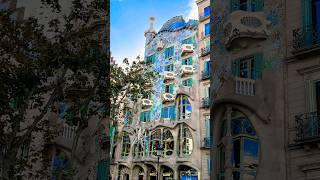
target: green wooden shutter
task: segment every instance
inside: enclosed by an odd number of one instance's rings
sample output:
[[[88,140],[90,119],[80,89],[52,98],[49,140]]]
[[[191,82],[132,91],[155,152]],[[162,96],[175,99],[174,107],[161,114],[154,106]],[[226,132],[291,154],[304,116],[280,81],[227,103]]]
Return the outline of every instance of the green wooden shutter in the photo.
[[[264,4],[264,0],[255,0],[256,7],[256,11],[263,11]]]
[[[161,118],[164,118],[164,108],[162,108],[161,111]]]
[[[305,44],[302,45],[308,46],[312,45],[312,23],[313,25],[312,18],[312,0],[302,0],[303,8],[303,29],[305,36],[304,35]]]
[[[98,175],[97,180],[107,180],[107,179],[109,172],[108,162],[105,160],[101,160],[100,162],[99,160],[98,167]]]
[[[193,65],[193,58],[192,57],[189,58],[190,60],[189,59],[190,63],[189,65]]]
[[[172,93],[174,92],[174,84],[170,84],[169,87],[169,92]]]
[[[230,0],[230,12],[232,12],[240,9],[240,0]]]
[[[205,120],[206,132],[206,137],[210,137],[210,120],[208,119]]]
[[[172,107],[173,114],[172,119],[175,119],[176,117],[176,106],[175,105],[173,106]]]
[[[149,110],[147,113],[147,121],[150,122],[151,118],[151,112]]]
[[[305,92],[306,106],[307,112],[315,112],[317,110],[316,105],[316,100],[315,89],[315,85],[313,81],[311,80],[306,80],[305,85]]]
[[[257,53],[254,58],[254,69],[255,75],[253,79],[262,79],[263,63],[263,53]]]
[[[239,60],[235,60],[232,64],[232,73],[234,76],[238,76],[239,78],[240,74],[240,61]]]

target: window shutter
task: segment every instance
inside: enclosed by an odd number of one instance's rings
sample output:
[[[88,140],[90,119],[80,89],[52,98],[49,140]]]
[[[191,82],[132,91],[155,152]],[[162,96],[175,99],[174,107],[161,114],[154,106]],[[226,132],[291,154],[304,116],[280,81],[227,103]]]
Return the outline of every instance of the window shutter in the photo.
[[[240,9],[240,0],[229,0],[231,1],[230,4],[230,12],[232,12]]]
[[[166,108],[162,108],[161,111],[161,118],[164,118],[164,109]]]
[[[262,79],[263,63],[263,53],[257,53],[254,58],[254,70],[255,74],[253,78],[254,79]]]
[[[193,64],[193,60],[192,57],[189,57],[189,65],[192,65]]]
[[[143,112],[141,112],[140,115],[140,121],[143,121]]]
[[[172,119],[175,119],[176,117],[176,106],[175,105],[173,106],[172,107],[173,114]]]
[[[312,45],[312,12],[312,0],[302,0],[303,8],[303,29],[305,36],[304,35],[305,44],[302,45],[308,45],[306,46]]]
[[[169,92],[172,93],[174,92],[174,84],[170,84],[169,87]]]
[[[235,76],[239,77],[240,75],[240,61],[239,60],[235,60],[232,65],[232,74]]]
[[[210,120],[206,117],[205,121],[206,129],[206,136],[207,138],[210,137]]]
[[[254,0],[255,6],[256,4],[256,9],[254,10],[259,11],[263,11],[264,4],[264,0]]]
[[[151,112],[150,111],[147,112],[148,114],[147,122],[148,121],[152,120],[151,119]]]
[[[316,110],[316,104],[315,89],[315,85],[313,81],[311,80],[306,80],[305,85],[306,106],[307,112],[315,112]]]

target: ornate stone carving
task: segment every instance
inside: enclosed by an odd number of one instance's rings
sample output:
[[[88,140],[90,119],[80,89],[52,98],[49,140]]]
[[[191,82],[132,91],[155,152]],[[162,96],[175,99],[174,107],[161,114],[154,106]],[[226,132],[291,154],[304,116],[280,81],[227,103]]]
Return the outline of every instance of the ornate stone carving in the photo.
[[[225,41],[225,45],[227,49],[232,49],[237,44],[242,47],[243,44],[247,44],[246,42],[242,42],[242,41],[255,40],[263,40],[267,39],[270,34],[270,23],[266,18],[263,13],[264,12],[255,12],[239,11],[235,11],[229,15],[228,20],[225,22],[224,27]],[[238,44],[233,42],[238,41]]]

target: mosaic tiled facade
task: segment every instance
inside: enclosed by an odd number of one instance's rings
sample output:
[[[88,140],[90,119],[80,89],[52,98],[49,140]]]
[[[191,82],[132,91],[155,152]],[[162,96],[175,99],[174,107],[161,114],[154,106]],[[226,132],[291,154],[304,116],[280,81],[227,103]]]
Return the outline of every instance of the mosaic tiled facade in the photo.
[[[203,106],[201,100],[200,87],[202,66],[203,60],[199,57],[201,49],[199,46],[198,28],[199,22],[195,20],[190,20],[187,22],[180,16],[176,16],[166,22],[157,33],[153,28],[153,24],[154,18],[151,18],[150,29],[145,32],[146,41],[145,52],[145,60],[152,65],[152,70],[158,72],[160,76],[153,85],[148,85],[154,92],[151,97],[144,97],[139,103],[135,104],[125,118],[125,124],[119,137],[114,152],[114,160],[111,170],[113,179],[156,179],[157,175],[161,179],[209,179],[208,169],[209,161],[208,147],[210,142],[204,142],[205,132],[204,133],[205,125],[204,120],[200,118]],[[159,167],[157,163],[157,147],[162,147],[162,153],[159,159]],[[204,163],[207,170],[205,173],[202,171]],[[207,151],[206,155],[203,151]]]

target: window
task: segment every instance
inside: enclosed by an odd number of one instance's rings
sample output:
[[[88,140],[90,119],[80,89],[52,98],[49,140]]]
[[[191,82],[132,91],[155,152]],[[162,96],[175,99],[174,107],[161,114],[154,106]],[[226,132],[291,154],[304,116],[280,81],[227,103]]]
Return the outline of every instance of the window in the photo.
[[[174,145],[174,139],[172,134],[169,129],[164,129],[163,132],[163,140],[164,156],[167,157],[173,155]]]
[[[204,25],[204,35],[206,36],[210,35],[210,23],[208,23]]]
[[[173,47],[166,48],[165,53],[165,58],[169,58],[174,56],[174,47],[172,46]]]
[[[191,155],[193,150],[193,140],[191,132],[187,126],[183,124],[181,124],[179,128],[178,137],[178,153],[179,157],[183,157]]]
[[[165,71],[170,71],[170,72],[174,71],[174,67],[173,64],[170,64],[165,66]]]
[[[188,78],[190,79],[183,80],[182,84],[184,85],[182,86],[192,87],[192,78]]]
[[[143,157],[143,148],[141,144],[139,143],[135,144],[135,145],[133,149],[133,156],[135,159],[139,159],[139,158]]]
[[[231,12],[238,10],[254,12],[258,11],[262,11],[263,9],[264,3],[263,1],[265,0],[231,0]]]
[[[210,98],[210,86],[206,86],[205,88],[204,86],[204,97],[206,98]]]
[[[149,111],[144,111],[146,112],[141,112],[140,115],[140,122],[149,122],[151,119],[151,112]]]
[[[211,160],[209,154],[208,157],[207,162],[208,172],[208,176],[211,176]]]
[[[205,61],[204,64],[204,71],[205,73],[210,75],[211,71],[211,66],[212,62],[209,60],[207,61]]]
[[[210,12],[211,10],[210,6],[208,6],[204,8],[204,14],[205,18],[206,16],[210,16]]]
[[[183,95],[182,95],[178,97],[178,114],[179,120],[183,120],[191,117],[192,108],[189,100],[187,96]]]
[[[182,44],[193,44],[195,41],[195,36],[191,36],[193,37],[190,37],[186,39],[185,38],[182,42]]]
[[[173,106],[170,106],[162,108],[161,114],[161,118],[175,119],[176,114],[175,110],[176,111],[174,104]]]
[[[121,156],[124,157],[128,157],[130,152],[130,145],[131,147],[130,143],[130,139],[128,134],[126,133],[124,133],[122,137],[122,149]]]
[[[258,53],[254,56],[252,56],[247,58],[239,59],[233,62],[232,68],[233,74],[234,76],[243,78],[254,79],[262,79],[263,59],[262,53]]]
[[[149,63],[154,64],[155,62],[155,54],[154,54],[150,56],[147,56],[146,59],[146,63],[149,64]]]
[[[182,61],[182,65],[192,65],[193,64],[192,57],[188,57],[190,58],[184,59]]]
[[[224,179],[235,179],[239,180],[243,178],[240,177],[247,177],[244,179],[255,179],[259,162],[259,141],[255,130],[249,119],[242,113],[236,110],[232,109],[232,111],[226,113],[224,117],[230,117],[227,113],[231,113],[231,120],[229,126],[227,120],[224,120],[221,131],[225,132],[225,128],[230,130],[232,137],[232,150],[225,149],[228,145],[225,138],[227,138],[224,133],[220,133],[222,134],[218,148],[218,177],[224,177]],[[232,177],[225,177],[225,167],[224,165],[226,160],[225,158],[226,154],[231,154],[232,170]]]
[[[166,93],[170,93],[173,94],[174,92],[174,84],[167,84],[169,85],[165,85],[165,91]]]
[[[174,145],[174,141],[173,136],[170,130],[168,129],[164,129],[160,128],[162,129],[157,129],[151,133],[151,154],[153,157],[157,157],[157,153],[156,149],[160,144],[164,149],[163,153],[165,158],[166,157],[173,155]]]

